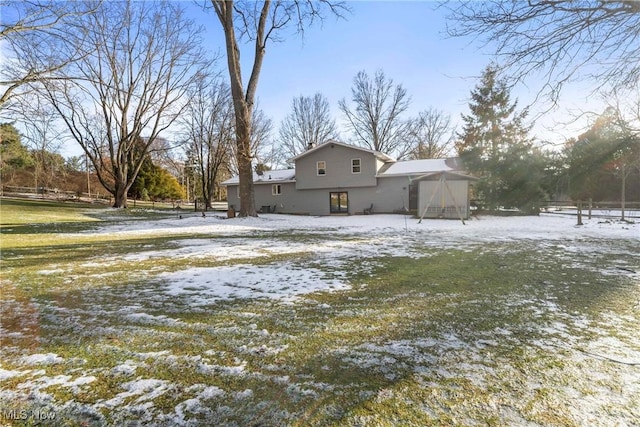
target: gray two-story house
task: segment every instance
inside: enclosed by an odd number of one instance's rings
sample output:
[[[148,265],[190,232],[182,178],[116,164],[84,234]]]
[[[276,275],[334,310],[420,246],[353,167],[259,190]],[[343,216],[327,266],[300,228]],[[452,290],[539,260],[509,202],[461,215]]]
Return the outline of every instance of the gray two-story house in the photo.
[[[264,212],[317,215],[384,213],[400,213],[411,212],[419,216],[451,218],[468,217],[470,213],[469,202],[469,183],[475,179],[463,172],[457,159],[436,159],[397,161],[386,154],[336,141],[329,141],[304,152],[291,159],[295,165],[295,169],[266,171],[261,174],[254,174],[254,187],[256,206]],[[221,183],[227,187],[229,205],[239,209],[239,181],[237,176]]]

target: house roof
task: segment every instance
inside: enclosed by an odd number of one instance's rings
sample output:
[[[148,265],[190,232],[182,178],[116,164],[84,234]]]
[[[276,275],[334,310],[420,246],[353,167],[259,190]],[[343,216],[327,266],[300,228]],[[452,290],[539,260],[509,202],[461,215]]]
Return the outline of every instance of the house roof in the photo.
[[[460,170],[458,169],[456,159],[423,159],[419,160],[400,161],[391,163],[380,169],[378,173],[378,177],[415,175],[420,175],[438,172]]]
[[[381,152],[357,146],[344,143],[334,140],[329,140],[303,152],[288,160],[292,162],[298,159],[306,156],[314,152],[318,151],[331,145],[338,145],[344,147],[361,151],[372,154],[381,161],[385,162],[396,161],[393,158]]]
[[[257,173],[253,172],[253,180],[254,184],[265,184],[281,182],[295,182],[295,169],[287,169],[285,170],[278,170],[264,171],[262,175],[258,175]],[[239,185],[239,176],[237,175],[223,182],[222,181],[222,185]]]

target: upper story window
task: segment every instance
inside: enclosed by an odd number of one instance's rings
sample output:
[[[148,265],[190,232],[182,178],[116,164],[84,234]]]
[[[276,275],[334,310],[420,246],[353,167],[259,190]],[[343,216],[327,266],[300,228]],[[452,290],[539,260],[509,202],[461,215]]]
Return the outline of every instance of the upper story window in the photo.
[[[352,172],[353,174],[357,174],[361,173],[361,158],[351,159],[351,166]]]
[[[322,176],[326,175],[326,162],[324,161],[317,161],[316,165],[317,167],[317,174],[318,176]]]
[[[281,195],[282,193],[282,188],[280,184],[273,184],[272,187],[272,195]]]

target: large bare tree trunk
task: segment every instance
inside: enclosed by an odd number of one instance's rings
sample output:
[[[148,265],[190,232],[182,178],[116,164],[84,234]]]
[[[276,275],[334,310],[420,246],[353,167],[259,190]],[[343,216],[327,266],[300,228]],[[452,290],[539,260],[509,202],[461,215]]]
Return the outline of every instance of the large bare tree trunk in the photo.
[[[114,200],[113,208],[127,208],[127,193],[133,182],[133,181],[129,179],[129,171],[125,162],[122,167],[118,167],[114,168],[114,182],[112,187],[107,189],[112,193]]]
[[[128,189],[124,182],[116,183],[114,194],[113,193],[114,199],[114,203],[111,207],[118,208],[127,208],[127,193]]]
[[[240,210],[240,216],[257,216],[254,193],[253,182],[252,154],[251,151],[251,113],[245,108],[246,113],[240,115],[236,113],[237,143],[239,177],[240,179],[240,199],[241,203]],[[243,116],[247,115],[238,120],[238,116]]]
[[[255,53],[252,71],[246,93],[243,86],[240,59],[240,52],[234,28],[234,1],[216,1],[212,0],[214,8],[224,30],[229,74],[236,121],[236,139],[239,175],[240,197],[240,209],[239,213],[240,217],[257,216],[253,187],[253,179],[251,141],[251,120],[258,80],[265,52],[264,44],[265,38],[264,34],[267,17],[271,4],[270,0],[264,1],[259,18],[257,31],[255,39]]]

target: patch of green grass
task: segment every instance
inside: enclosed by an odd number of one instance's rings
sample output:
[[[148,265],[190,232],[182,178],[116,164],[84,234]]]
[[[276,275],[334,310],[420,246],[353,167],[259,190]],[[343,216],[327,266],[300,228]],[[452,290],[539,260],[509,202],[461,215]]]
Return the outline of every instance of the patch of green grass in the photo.
[[[100,206],[80,203],[68,203],[46,200],[24,199],[16,199],[2,198],[0,201],[0,225],[3,229],[6,227],[13,227],[28,224],[52,224],[74,222],[86,222],[97,221],[97,219],[90,216],[90,212],[97,212],[104,209],[104,206]]]

